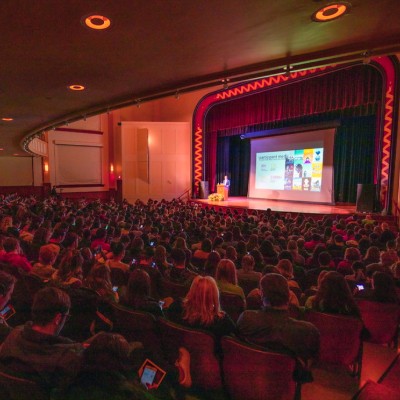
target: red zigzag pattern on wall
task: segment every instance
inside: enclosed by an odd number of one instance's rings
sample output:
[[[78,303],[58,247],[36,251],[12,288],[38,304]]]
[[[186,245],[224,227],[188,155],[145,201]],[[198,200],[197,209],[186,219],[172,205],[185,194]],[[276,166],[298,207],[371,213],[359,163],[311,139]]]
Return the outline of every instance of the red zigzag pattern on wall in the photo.
[[[195,133],[194,142],[194,179],[196,183],[202,180],[202,129],[200,128],[199,127]]]
[[[390,85],[386,93],[385,113],[384,122],[384,126],[383,145],[382,150],[381,173],[381,191],[380,196],[383,201],[385,198],[387,189],[389,173],[390,154],[391,142],[391,134],[393,119],[392,117],[393,113],[393,87]]]

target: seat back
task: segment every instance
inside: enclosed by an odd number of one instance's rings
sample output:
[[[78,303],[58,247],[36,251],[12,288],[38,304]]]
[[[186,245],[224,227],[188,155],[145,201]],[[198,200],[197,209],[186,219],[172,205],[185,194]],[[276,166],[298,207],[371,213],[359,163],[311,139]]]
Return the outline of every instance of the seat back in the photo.
[[[66,323],[63,329],[63,335],[75,341],[82,342],[86,340],[92,336],[91,330],[92,324],[96,319],[96,314],[99,302],[99,295],[94,290],[84,287],[78,288],[63,288],[68,294],[71,300],[70,318]]]
[[[389,304],[363,300],[358,300],[357,304],[360,310],[362,319],[366,328],[370,334],[368,341],[373,343],[384,344],[392,344],[397,347],[400,317],[400,306],[395,304]]]
[[[258,346],[249,345],[233,338],[228,337],[224,337],[221,342],[223,353],[223,366],[224,382],[231,400],[290,400],[294,399],[296,391],[296,385],[292,378],[295,367],[295,359],[288,355],[272,352],[266,350]]]
[[[151,313],[131,310],[118,304],[113,303],[112,305],[114,321],[114,331],[119,333],[125,337],[128,342],[138,341],[143,343],[145,349],[146,349],[156,352],[160,351],[160,338],[157,320]]]
[[[244,300],[238,295],[220,292],[220,301],[222,310],[226,312],[232,319],[236,323],[237,319],[246,308],[246,304]]]
[[[320,356],[319,358],[322,363],[328,363],[348,366],[353,364],[354,368],[353,373],[359,377],[361,369],[362,353],[362,346],[361,333],[363,328],[363,324],[361,320],[357,318],[331,314],[329,314],[308,310],[305,314],[305,319],[315,325],[320,332]]]
[[[16,377],[5,373],[0,371],[0,400],[48,400],[50,397],[48,393],[35,382],[25,379]]]
[[[238,282],[239,286],[243,289],[245,296],[246,296],[254,289],[259,287],[259,282],[258,280],[244,279],[240,279],[239,277]]]
[[[222,386],[221,373],[219,360],[215,354],[215,339],[213,335],[207,332],[187,328],[163,319],[159,320],[160,325],[161,337],[163,349],[169,361],[173,364],[177,357],[179,348],[184,347],[189,351],[191,358],[191,362],[190,366],[193,384],[192,386],[207,390],[220,389]]]
[[[26,274],[22,276],[23,281],[24,281],[27,292],[27,293],[33,304],[33,299],[36,293],[36,292],[45,287],[46,284],[44,282],[40,277],[33,274]]]
[[[173,282],[167,279],[163,279],[162,282],[162,294],[164,298],[167,297],[172,297],[173,299],[184,298],[188,292],[190,288],[184,285]]]

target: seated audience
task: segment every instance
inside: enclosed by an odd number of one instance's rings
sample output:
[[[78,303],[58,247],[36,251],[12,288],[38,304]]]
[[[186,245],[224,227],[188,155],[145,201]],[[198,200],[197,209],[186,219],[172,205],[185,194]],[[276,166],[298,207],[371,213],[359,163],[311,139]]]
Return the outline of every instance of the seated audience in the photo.
[[[53,267],[53,265],[56,260],[57,255],[49,245],[45,245],[40,248],[39,255],[39,262],[35,263],[33,266],[31,273],[39,277],[43,280],[49,280],[56,271]]]
[[[110,271],[109,267],[103,264],[96,264],[91,270],[86,278],[84,282],[84,286],[91,289],[97,293],[101,299],[107,301],[118,302],[119,297],[117,292],[113,290],[113,287],[111,282]]]
[[[24,255],[21,254],[21,250],[20,245],[18,239],[12,237],[8,237],[3,243],[3,247],[6,253],[1,255],[0,256],[0,263],[4,263],[21,270],[26,272],[30,272],[32,270],[32,266]]]
[[[361,260],[361,255],[358,249],[353,247],[350,247],[345,250],[344,259],[338,263],[336,271],[340,273],[345,276],[347,275],[351,275],[353,273],[352,266],[353,263]]]
[[[174,322],[194,328],[207,330],[214,334],[218,340],[223,336],[232,334],[235,329],[235,324],[227,314],[221,310],[219,299],[219,291],[215,281],[212,277],[207,276],[205,277],[197,276],[193,281],[189,291],[185,299],[179,299],[170,305],[168,312],[168,317]]]
[[[238,284],[236,268],[232,260],[222,259],[218,264],[215,278],[219,289],[221,293],[233,294],[240,296],[245,301],[245,296],[242,288]]]
[[[151,297],[151,281],[148,273],[141,269],[135,269],[130,275],[127,286],[121,296],[120,303],[134,310],[148,312],[158,316],[163,316],[162,306],[160,306],[160,303]]]
[[[60,263],[59,268],[52,276],[52,280],[58,285],[63,287],[78,288],[82,286],[83,274],[82,266],[83,264],[83,258],[79,251],[68,251],[63,258]]]
[[[107,266],[111,269],[116,268],[121,270],[125,272],[129,272],[129,265],[121,261],[124,259],[125,255],[125,248],[124,246],[121,242],[113,244],[112,253],[111,259],[109,259],[105,261],[105,265]]]
[[[91,400],[105,399],[120,400],[149,400],[154,397],[147,394],[147,390],[140,383],[132,364],[132,360],[130,356],[131,350],[131,346],[121,335],[108,333],[100,333],[92,341],[89,347],[84,350],[82,357],[82,366],[78,374],[70,385],[65,389],[60,397],[63,400],[76,400],[80,399]]]
[[[207,275],[211,276],[215,276],[215,275],[219,261],[220,263],[221,258],[220,254],[216,251],[213,250],[209,255],[204,265],[204,273]]]
[[[259,282],[262,276],[263,275],[259,272],[254,271],[254,267],[255,263],[253,256],[249,255],[245,255],[242,259],[241,262],[241,266],[242,268],[237,271],[237,276],[239,281],[244,280],[256,281]]]
[[[360,312],[354,300],[353,296],[343,275],[335,271],[330,271],[325,274],[315,295],[308,298],[305,304],[305,307],[318,311],[328,313],[360,317]]]
[[[300,321],[290,318],[288,313],[289,301],[289,289],[287,281],[281,274],[269,273],[262,278],[260,284],[263,302],[263,308],[259,310],[247,310],[242,313],[237,322],[237,331],[239,336],[249,342],[269,348],[273,350],[287,350],[300,359],[305,365],[309,365],[312,361],[318,357],[319,347],[319,333],[316,327],[309,322]]]
[[[357,290],[355,297],[357,298],[384,303],[390,303],[399,304],[399,297],[396,288],[395,281],[392,276],[387,273],[377,271],[373,273],[371,281],[371,288],[366,288],[363,290]]]
[[[49,391],[55,388],[65,387],[78,372],[80,364],[80,355],[83,349],[82,344],[73,342],[69,339],[59,335],[68,318],[71,304],[69,296],[62,290],[53,287],[49,287],[36,292],[32,308],[32,322],[28,322],[20,329],[14,329],[8,336],[0,349],[0,369],[11,375],[24,377],[37,382],[42,387]]]
[[[173,267],[169,270],[165,271],[164,278],[169,280],[175,283],[181,284],[189,286],[196,275],[195,273],[186,268],[186,255],[183,249],[173,249],[171,253],[171,258],[173,263]]]

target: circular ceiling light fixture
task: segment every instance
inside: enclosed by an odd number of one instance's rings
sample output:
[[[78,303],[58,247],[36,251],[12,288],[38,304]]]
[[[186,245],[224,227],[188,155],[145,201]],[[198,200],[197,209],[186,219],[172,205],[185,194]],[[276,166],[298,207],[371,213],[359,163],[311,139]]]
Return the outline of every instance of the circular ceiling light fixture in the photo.
[[[5,117],[4,118],[3,116],[2,121],[10,122],[13,121],[13,118]]]
[[[102,30],[106,29],[110,27],[111,23],[110,19],[104,16],[98,15],[93,15],[86,17],[84,20],[85,25],[90,28],[93,29],[98,30]]]
[[[348,12],[351,8],[351,4],[347,2],[335,2],[337,3],[332,3],[321,8],[314,12],[312,16],[312,20],[316,22],[325,22],[333,20],[338,18],[342,16]]]
[[[75,91],[81,91],[85,89],[85,86],[76,84],[75,84],[68,86],[69,89]]]

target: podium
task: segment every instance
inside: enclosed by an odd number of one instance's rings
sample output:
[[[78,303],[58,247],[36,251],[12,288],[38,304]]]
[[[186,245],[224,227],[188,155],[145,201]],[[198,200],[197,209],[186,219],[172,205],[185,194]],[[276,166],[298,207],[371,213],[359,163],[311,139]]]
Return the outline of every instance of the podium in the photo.
[[[217,193],[223,195],[224,199],[224,201],[227,201],[228,199],[229,192],[229,188],[223,184],[217,184]]]

